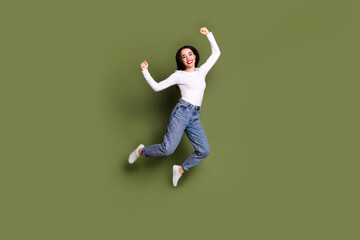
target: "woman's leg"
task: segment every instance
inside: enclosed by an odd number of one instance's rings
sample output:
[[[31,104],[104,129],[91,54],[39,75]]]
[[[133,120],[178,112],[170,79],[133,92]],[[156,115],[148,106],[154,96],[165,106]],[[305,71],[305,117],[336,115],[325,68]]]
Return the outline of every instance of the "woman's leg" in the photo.
[[[172,154],[174,152],[178,145],[181,139],[185,129],[187,120],[181,116],[174,115],[172,114],[170,118],[170,120],[167,127],[167,132],[164,136],[163,142],[161,144],[157,144],[144,147],[142,150],[142,156],[147,157],[159,157],[168,156]]]
[[[183,168],[187,171],[195,166],[205,159],[209,154],[210,152],[208,141],[205,133],[202,126],[201,122],[199,118],[198,118],[189,124],[185,130],[185,132],[189,138],[195,150],[182,164]]]

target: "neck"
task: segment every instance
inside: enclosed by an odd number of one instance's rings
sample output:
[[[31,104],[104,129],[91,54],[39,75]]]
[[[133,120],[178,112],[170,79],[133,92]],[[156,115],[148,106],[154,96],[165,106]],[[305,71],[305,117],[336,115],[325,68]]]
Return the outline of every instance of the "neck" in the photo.
[[[192,67],[187,68],[183,71],[188,72],[195,72],[195,67],[194,66]]]

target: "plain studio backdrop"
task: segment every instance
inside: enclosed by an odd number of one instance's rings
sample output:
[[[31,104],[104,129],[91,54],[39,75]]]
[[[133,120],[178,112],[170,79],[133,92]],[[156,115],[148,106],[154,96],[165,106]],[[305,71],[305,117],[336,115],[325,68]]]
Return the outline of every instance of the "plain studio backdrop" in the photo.
[[[0,5],[0,111],[0,239],[40,239],[208,239],[285,240],[360,239],[359,149],[360,5],[355,0],[195,1],[57,1],[2,1]],[[176,189],[171,184],[171,165],[180,163],[194,150],[185,135],[174,155],[159,159],[139,159],[133,166],[127,163],[128,154],[140,143],[148,145],[162,142],[170,113],[180,96],[176,86],[155,94],[142,76],[139,64],[144,60],[148,60],[150,73],[159,82],[176,70],[175,53],[182,45],[191,44],[199,50],[202,64],[211,54],[209,42],[198,30],[204,26],[213,32],[222,54],[207,76],[207,86],[201,111],[201,118],[211,149],[209,157],[181,178]]]

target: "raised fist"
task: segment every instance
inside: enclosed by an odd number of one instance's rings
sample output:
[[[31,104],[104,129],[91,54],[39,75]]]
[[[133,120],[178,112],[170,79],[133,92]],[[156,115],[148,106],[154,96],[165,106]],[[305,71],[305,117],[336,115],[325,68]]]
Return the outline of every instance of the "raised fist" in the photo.
[[[142,71],[143,71],[148,68],[149,65],[148,64],[146,61],[147,60],[143,61],[140,65]]]
[[[209,31],[206,27],[202,27],[200,30],[200,33],[206,35],[210,32]]]

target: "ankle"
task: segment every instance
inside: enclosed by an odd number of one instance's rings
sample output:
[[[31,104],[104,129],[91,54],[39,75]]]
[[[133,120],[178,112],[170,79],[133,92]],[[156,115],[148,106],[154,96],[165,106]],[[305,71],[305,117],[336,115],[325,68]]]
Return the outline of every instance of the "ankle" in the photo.
[[[182,175],[185,171],[183,167],[181,165],[178,170],[178,172]]]

